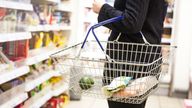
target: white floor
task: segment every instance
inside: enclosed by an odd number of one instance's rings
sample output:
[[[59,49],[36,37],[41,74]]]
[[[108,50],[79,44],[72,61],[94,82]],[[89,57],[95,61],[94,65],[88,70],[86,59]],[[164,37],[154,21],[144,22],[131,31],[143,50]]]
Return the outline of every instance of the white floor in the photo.
[[[149,97],[146,105],[146,108],[184,108],[183,105],[183,100],[181,99],[176,98],[172,98],[164,96],[156,96],[154,95]],[[108,106],[106,100],[94,99],[95,98],[86,97],[82,97],[81,101],[70,101],[66,108],[108,108]]]

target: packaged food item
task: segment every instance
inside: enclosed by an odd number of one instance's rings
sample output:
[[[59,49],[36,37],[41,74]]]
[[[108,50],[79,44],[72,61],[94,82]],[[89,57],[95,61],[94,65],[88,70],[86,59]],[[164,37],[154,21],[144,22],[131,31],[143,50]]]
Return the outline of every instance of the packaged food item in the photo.
[[[7,10],[4,8],[0,8],[0,25],[2,25],[0,28],[0,33],[2,33],[6,31],[6,27],[4,25],[4,18],[6,15]]]
[[[4,53],[10,60],[15,61],[26,58],[27,56],[28,58],[29,44],[29,40],[21,40],[17,41],[13,41],[4,43],[3,50]]]
[[[65,108],[65,105],[68,104],[69,100],[69,96],[66,94],[62,94],[59,96],[51,98],[48,102],[43,105],[42,108]]]
[[[42,32],[41,32],[37,34],[36,32],[34,39],[35,37],[34,46],[35,49],[40,48],[44,45],[43,44],[44,33]]]
[[[156,77],[154,76],[149,76],[140,78],[134,80],[123,89],[119,91],[114,93],[113,96],[116,97],[122,98],[124,97],[128,97],[139,96],[144,94],[149,90],[158,84],[158,81]]]
[[[133,77],[125,77],[121,76],[121,77],[114,78],[112,82],[111,81],[110,85],[107,85],[102,88],[103,93],[108,97],[110,97],[116,92],[118,92],[126,88],[126,87],[129,83],[132,78]]]
[[[53,77],[48,81],[52,84],[55,84],[61,81],[62,79],[62,77]]]
[[[17,14],[17,11],[15,10],[7,9],[6,15],[3,19],[3,25],[2,25],[5,31],[3,32],[8,33],[15,32],[16,31],[17,17],[16,18]]]
[[[45,17],[44,9],[45,9],[43,5],[34,5],[34,10],[39,19],[40,24],[39,22],[40,25],[44,25],[47,24]]]
[[[26,12],[22,11],[17,11],[17,17],[16,30],[18,32],[22,32],[26,31],[27,25],[26,26],[27,22],[25,22],[26,20],[25,21],[26,16]]]
[[[2,53],[2,49],[0,46],[0,72],[4,71],[5,70],[12,69],[14,67],[14,63],[9,60],[6,56],[7,55],[4,55],[3,51]]]
[[[43,46],[45,46],[45,47],[53,45],[52,38],[51,40],[50,33],[49,32],[45,33],[45,35],[43,41]]]
[[[64,35],[62,31],[54,31],[53,42],[54,43],[56,47],[60,47],[65,45],[67,41],[67,36]]]

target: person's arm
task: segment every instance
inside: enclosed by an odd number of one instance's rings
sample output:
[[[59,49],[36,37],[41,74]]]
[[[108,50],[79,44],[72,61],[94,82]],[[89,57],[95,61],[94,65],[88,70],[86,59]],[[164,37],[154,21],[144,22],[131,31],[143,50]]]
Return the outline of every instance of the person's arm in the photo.
[[[126,0],[125,9],[123,12],[116,9],[108,4],[103,4],[99,11],[98,22],[99,22],[115,17],[119,16],[123,16],[124,17],[122,21],[117,22],[105,25],[107,27],[112,30],[119,32],[126,33],[137,33],[141,30],[147,14],[149,2],[151,0]]]

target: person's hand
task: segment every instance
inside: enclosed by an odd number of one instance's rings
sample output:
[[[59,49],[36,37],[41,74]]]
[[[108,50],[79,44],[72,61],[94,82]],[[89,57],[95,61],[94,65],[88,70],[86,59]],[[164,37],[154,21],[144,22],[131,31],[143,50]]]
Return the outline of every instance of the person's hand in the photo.
[[[101,8],[105,3],[105,1],[103,0],[94,0],[92,9],[95,13],[99,13]]]

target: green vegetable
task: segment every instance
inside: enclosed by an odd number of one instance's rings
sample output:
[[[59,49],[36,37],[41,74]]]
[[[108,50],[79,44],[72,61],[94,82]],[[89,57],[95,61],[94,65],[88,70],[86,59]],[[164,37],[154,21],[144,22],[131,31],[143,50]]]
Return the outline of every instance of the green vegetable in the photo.
[[[79,80],[79,84],[81,88],[81,89],[86,90],[90,88],[94,85],[94,80],[92,78],[85,76],[87,77],[83,77]]]

